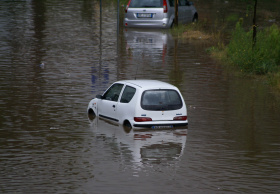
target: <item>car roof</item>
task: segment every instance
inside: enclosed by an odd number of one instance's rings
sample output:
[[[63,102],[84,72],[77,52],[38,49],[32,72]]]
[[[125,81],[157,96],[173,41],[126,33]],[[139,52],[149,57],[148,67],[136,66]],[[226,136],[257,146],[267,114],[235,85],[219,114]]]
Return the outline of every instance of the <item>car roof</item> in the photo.
[[[177,87],[168,83],[156,80],[122,80],[115,83],[123,83],[131,85],[137,86],[143,89],[177,89]]]

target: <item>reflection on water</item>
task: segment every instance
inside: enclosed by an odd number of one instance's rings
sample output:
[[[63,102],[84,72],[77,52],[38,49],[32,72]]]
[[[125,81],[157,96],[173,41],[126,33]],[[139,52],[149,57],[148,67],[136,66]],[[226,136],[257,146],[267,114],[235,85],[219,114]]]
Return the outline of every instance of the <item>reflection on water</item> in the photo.
[[[151,61],[151,57],[153,62],[155,60],[161,62],[163,66],[164,65],[167,52],[167,49],[171,49],[174,48],[174,43],[173,39],[171,35],[168,31],[147,30],[137,29],[131,30],[133,29],[125,29],[124,33],[126,45],[126,55],[128,55],[130,60],[134,60],[136,61],[145,59],[147,56]]]
[[[92,120],[90,119],[92,130],[97,137],[101,136],[112,140],[113,149],[117,149],[123,157],[123,159],[132,163],[135,167],[139,166],[140,167],[144,164],[153,163],[157,164],[166,163],[172,163],[176,159],[182,156],[185,146],[187,134],[187,129],[159,130],[144,129],[138,130],[128,129],[124,128],[124,126],[109,122],[105,120],[97,118],[95,118]]]
[[[229,75],[206,54],[207,43],[173,38],[168,31],[121,29],[118,36],[116,29],[116,2],[109,0],[102,0],[102,18],[98,0],[56,1],[52,0],[0,1],[0,89],[0,146],[0,193],[198,193],[232,192],[259,193],[277,193],[280,189],[279,185],[280,155],[280,100],[272,94],[269,88],[259,81]],[[129,130],[98,119],[89,123],[86,110],[88,103],[92,97],[103,92],[114,81],[122,79],[136,79],[155,79],[171,83],[179,88],[188,106],[189,123],[187,137],[185,129],[148,131]],[[238,2],[230,2],[224,7],[225,1],[202,1],[195,1],[201,17],[215,18],[223,8],[230,13],[244,5]],[[263,22],[268,20],[268,8],[272,8],[272,17],[278,10],[271,0],[265,5],[260,7],[264,17],[258,17]]]

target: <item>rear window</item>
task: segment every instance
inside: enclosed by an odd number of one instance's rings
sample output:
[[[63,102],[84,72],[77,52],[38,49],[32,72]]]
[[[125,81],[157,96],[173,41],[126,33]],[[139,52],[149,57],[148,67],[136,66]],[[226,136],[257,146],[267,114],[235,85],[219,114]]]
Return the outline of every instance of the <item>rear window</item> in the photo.
[[[173,90],[147,90],[142,94],[141,103],[141,107],[145,110],[165,110],[163,111],[170,110],[176,110],[182,108],[182,101],[180,96],[177,91]]]
[[[158,8],[162,8],[163,6],[163,0],[131,0],[131,2],[129,6],[131,8],[140,8],[147,7],[147,8],[151,7]]]

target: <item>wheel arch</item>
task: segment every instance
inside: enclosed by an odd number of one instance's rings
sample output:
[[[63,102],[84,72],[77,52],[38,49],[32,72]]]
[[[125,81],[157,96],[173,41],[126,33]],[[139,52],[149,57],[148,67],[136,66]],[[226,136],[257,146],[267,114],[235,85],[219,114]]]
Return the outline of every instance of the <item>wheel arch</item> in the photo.
[[[174,25],[175,15],[173,13],[172,16],[170,18],[169,22],[169,26],[171,29]]]
[[[133,128],[132,127],[132,126],[129,120],[127,119],[125,119],[122,124],[127,127]]]
[[[88,111],[89,116],[90,115],[94,115],[95,117],[96,114],[94,110],[92,109],[94,108],[89,108]]]

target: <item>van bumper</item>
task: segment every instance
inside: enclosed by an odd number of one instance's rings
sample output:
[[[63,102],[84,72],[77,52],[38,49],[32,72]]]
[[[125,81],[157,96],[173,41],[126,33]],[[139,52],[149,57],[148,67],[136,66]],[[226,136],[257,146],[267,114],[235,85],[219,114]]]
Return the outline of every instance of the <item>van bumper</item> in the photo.
[[[124,20],[124,25],[125,27],[134,28],[170,28],[172,23],[169,22],[168,18],[164,18],[163,20],[130,20],[126,18]]]

